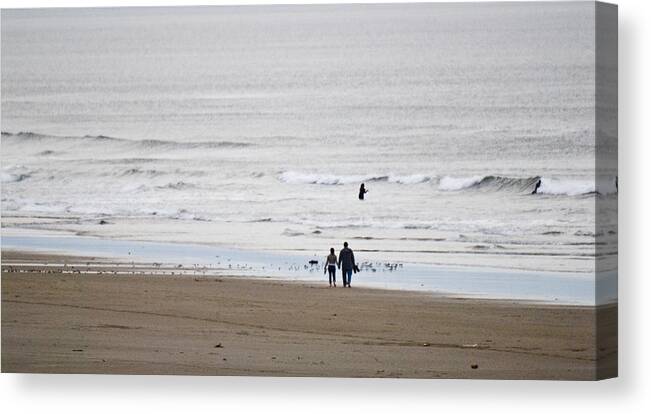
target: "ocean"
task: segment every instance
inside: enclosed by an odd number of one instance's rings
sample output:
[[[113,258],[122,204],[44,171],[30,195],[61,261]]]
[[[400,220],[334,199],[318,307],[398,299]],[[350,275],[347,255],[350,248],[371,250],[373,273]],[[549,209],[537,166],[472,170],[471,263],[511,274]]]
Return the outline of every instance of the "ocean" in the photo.
[[[494,3],[63,9],[2,10],[1,203],[3,236],[25,234],[67,234],[122,240],[183,243],[322,258],[347,240],[360,260],[378,263],[566,274],[569,278],[595,274],[596,245],[601,245],[602,270],[617,271],[616,169],[595,170],[595,3],[545,3]],[[595,204],[600,200],[615,200],[597,227]],[[362,182],[369,191],[364,202],[356,198]],[[530,194],[540,179],[539,194]],[[603,150],[616,154],[616,144]]]

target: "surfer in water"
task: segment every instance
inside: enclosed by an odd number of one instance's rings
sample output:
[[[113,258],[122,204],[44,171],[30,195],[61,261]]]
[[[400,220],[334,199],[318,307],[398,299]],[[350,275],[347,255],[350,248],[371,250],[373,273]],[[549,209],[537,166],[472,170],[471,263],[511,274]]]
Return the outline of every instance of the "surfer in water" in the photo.
[[[359,200],[364,200],[364,197],[367,192],[368,194],[368,190],[365,189],[365,187],[364,183],[362,183],[359,190]]]
[[[537,183],[536,181],[535,187],[531,194],[537,194],[538,190],[541,185],[541,179],[538,179]]]

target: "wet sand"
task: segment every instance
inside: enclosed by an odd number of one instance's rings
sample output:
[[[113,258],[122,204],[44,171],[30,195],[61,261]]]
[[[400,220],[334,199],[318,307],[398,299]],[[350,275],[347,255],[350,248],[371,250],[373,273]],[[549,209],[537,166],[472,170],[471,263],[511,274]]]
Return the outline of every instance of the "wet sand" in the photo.
[[[617,375],[617,305],[594,307],[549,305],[520,302],[444,298],[421,293],[354,288],[346,289],[311,284],[218,276],[111,274],[109,262],[101,275],[82,270],[59,272],[53,268],[10,265],[17,262],[42,263],[50,261],[83,260],[97,263],[99,259],[54,257],[46,255],[2,252],[2,372],[293,376],[451,378],[557,379],[586,380]],[[594,329],[598,314],[600,330]]]

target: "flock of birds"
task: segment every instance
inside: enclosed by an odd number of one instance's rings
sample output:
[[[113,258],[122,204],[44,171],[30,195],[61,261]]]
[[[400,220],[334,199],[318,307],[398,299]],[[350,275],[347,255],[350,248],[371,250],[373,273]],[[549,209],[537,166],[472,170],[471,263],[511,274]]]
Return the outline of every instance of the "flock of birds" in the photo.
[[[379,262],[362,262],[359,266],[360,271],[365,271],[377,272],[379,268],[382,271],[387,271],[392,272],[397,270],[403,267],[403,263]],[[323,268],[326,265],[321,263],[317,260],[309,260],[309,265],[304,265],[304,269],[312,271]],[[292,270],[291,265],[289,270]]]
[[[255,266],[245,263],[232,263],[230,259],[225,259],[223,265],[221,260],[215,264],[171,265],[157,262],[149,263],[138,263],[134,261],[127,263],[106,262],[66,263],[46,263],[31,264],[19,263],[3,266],[3,272],[13,273],[18,272],[54,274],[79,274],[84,273],[88,274],[131,275],[208,275],[232,271],[252,273],[259,272],[280,272],[284,271],[297,272],[306,271],[312,273],[323,270],[326,263],[315,260],[310,260],[305,264],[301,264],[285,262],[284,265],[272,264],[259,266]],[[379,262],[363,262],[359,264],[359,271],[379,272],[393,272],[403,267],[403,263]]]

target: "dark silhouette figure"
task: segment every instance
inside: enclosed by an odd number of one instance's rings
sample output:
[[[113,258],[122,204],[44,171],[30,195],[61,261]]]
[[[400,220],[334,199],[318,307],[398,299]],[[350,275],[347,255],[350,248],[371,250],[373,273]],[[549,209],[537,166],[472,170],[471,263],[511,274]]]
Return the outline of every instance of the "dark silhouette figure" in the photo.
[[[353,251],[348,247],[348,243],[344,241],[344,248],[340,252],[338,260],[338,267],[340,267],[342,271],[342,278],[344,282],[344,287],[350,287],[351,280],[353,271],[356,267],[354,255]]]
[[[369,192],[365,189],[365,185],[362,183],[359,190],[359,200],[364,200],[364,195]]]
[[[531,194],[537,194],[538,190],[541,185],[541,179],[540,179],[536,182],[535,187]]]

